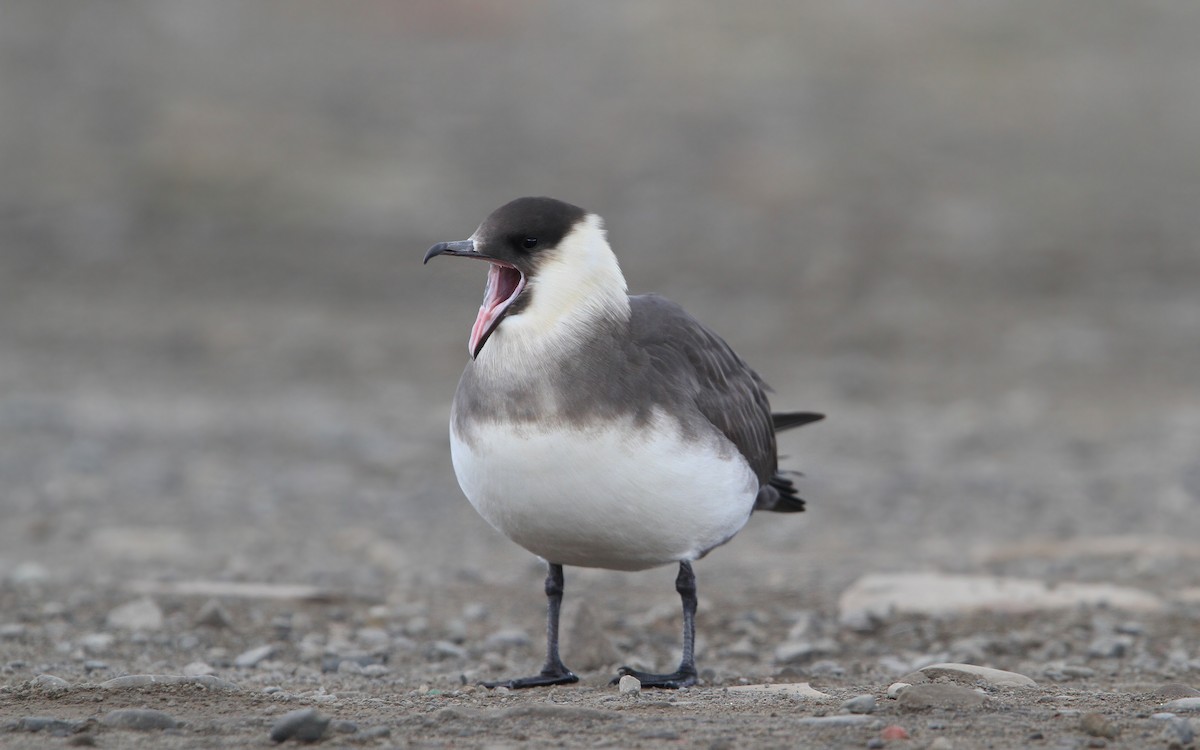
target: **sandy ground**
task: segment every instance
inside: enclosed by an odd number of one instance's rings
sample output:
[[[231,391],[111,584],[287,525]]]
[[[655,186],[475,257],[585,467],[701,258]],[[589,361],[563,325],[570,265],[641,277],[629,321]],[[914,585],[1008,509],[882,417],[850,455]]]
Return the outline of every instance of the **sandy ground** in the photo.
[[[1200,536],[1200,279],[1195,10],[1163,4],[896,5],[806,4],[741,13],[615,3],[604,13],[545,4],[429,3],[401,15],[384,2],[333,13],[320,3],[242,8],[134,2],[119,5],[6,3],[0,34],[3,165],[0,215],[0,747],[262,747],[282,714],[309,706],[332,719],[324,745],[482,747],[533,745],[875,747],[892,723],[910,735],[887,746],[955,748],[1183,747],[1200,718],[1163,706],[1200,688],[1200,610],[1195,550]],[[544,605],[539,564],[479,520],[454,484],[445,421],[483,281],[479,269],[418,264],[429,243],[465,237],[491,208],[521,193],[552,193],[604,213],[632,290],[664,292],[716,329],[774,385],[776,407],[826,411],[829,420],[783,437],[784,465],[803,471],[807,514],[759,519],[699,564],[699,687],[623,697],[607,682],[621,663],[665,669],[678,658],[678,602],[669,568],[632,575],[567,569],[565,660],[584,677],[578,686],[514,693],[477,690],[476,680],[528,673],[540,664]],[[1087,606],[1013,613],[892,614],[871,622],[843,622],[838,600],[862,575],[921,571],[1125,586],[1158,602],[1148,610]],[[1035,680],[1036,688],[983,687],[980,705],[921,707],[886,696],[889,685],[925,665],[949,660],[1012,670]],[[160,709],[176,726],[140,731],[111,724],[118,708]],[[198,684],[104,685],[125,675],[209,675]],[[826,698],[730,689],[738,686],[808,683]],[[874,695],[874,712],[838,720],[843,700]],[[188,590],[196,581],[262,585],[255,590]]]

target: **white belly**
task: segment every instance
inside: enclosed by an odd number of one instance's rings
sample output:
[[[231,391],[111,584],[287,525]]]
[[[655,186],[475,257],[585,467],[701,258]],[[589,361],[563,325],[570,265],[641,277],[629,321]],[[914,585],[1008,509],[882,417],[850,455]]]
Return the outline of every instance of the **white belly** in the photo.
[[[732,444],[719,435],[686,441],[670,420],[658,414],[651,425],[634,426],[632,421],[613,421],[587,431],[563,427],[533,432],[531,425],[473,424],[468,442],[451,430],[452,459],[459,483],[473,506],[490,524],[529,551],[552,563],[623,570],[638,570],[682,560],[692,560],[732,537],[747,521],[757,496],[758,481],[748,464]]]

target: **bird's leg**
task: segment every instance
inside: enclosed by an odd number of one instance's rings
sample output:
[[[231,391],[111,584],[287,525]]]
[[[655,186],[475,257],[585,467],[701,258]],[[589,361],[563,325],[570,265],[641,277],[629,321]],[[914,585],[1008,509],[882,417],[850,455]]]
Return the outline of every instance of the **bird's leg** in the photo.
[[[576,683],[579,678],[564,666],[559,654],[558,645],[560,612],[564,583],[562,565],[551,563],[545,583],[545,591],[548,601],[547,628],[547,652],[546,661],[540,673],[536,676],[480,683],[486,688],[504,687],[515,689],[562,684]]]
[[[618,671],[618,677],[612,681],[615,685],[621,676],[630,675],[637,678],[644,687],[652,687],[674,689],[691,686],[697,682],[697,674],[694,657],[695,616],[697,607],[696,580],[690,562],[682,560],[676,582],[676,590],[681,595],[683,614],[683,642],[682,657],[678,670],[669,674],[657,674],[641,672],[624,665]]]

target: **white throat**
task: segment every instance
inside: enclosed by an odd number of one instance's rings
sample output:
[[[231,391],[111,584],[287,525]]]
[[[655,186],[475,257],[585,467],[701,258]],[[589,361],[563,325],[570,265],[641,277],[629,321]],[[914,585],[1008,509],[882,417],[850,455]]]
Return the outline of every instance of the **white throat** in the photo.
[[[516,368],[524,370],[555,356],[569,356],[590,327],[603,320],[627,320],[630,315],[627,287],[616,257],[607,241],[601,217],[590,213],[574,227],[555,248],[546,250],[536,274],[529,278],[525,294],[531,295],[528,305],[518,313],[507,316],[486,343],[475,363],[488,369],[499,367],[506,371]]]

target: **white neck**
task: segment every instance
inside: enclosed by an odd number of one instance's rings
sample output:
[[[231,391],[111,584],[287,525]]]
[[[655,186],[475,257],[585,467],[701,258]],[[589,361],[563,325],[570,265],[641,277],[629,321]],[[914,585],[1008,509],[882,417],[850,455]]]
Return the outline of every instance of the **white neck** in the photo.
[[[510,372],[515,368],[525,370],[556,356],[570,356],[589,328],[604,320],[628,320],[630,312],[626,283],[617,260],[606,239],[602,220],[597,214],[589,214],[540,262],[537,272],[528,281],[529,304],[519,313],[507,316],[486,343],[476,363],[489,369],[497,367]]]

